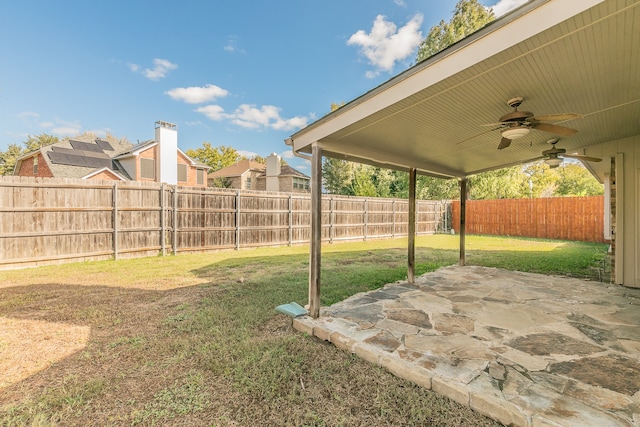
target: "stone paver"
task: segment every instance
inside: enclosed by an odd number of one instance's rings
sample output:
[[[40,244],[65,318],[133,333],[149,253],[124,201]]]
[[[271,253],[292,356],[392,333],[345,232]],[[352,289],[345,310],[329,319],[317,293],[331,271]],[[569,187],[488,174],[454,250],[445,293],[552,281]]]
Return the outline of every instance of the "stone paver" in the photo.
[[[332,343],[343,350],[353,352],[369,362],[384,367],[394,374],[442,394],[506,425],[533,427],[538,426],[640,426],[640,289],[630,289],[608,284],[489,268],[452,266],[416,278],[415,286],[401,281],[372,292],[359,294],[321,310],[321,318],[299,317],[293,320],[296,329]]]

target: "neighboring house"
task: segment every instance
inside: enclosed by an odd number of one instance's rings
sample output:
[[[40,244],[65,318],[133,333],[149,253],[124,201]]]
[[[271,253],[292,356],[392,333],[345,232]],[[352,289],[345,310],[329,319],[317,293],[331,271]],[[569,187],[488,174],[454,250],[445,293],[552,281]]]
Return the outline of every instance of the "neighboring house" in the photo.
[[[209,186],[213,187],[216,180],[221,181],[226,181],[230,188],[254,190],[257,189],[257,179],[264,171],[266,167],[265,165],[251,160],[246,159],[240,161],[233,165],[220,169],[219,170],[208,174],[208,180]]]
[[[258,178],[258,190],[289,192],[309,192],[310,186],[310,177],[300,172],[288,165],[281,165],[280,157],[273,152],[267,159],[267,165],[264,172]]]
[[[156,121],[155,139],[135,145],[125,142],[104,141],[99,139],[83,141],[70,139],[41,148],[18,158],[13,175],[43,177],[133,181],[162,182],[174,185],[197,186],[206,186],[206,174],[209,167],[191,159],[177,147],[177,127],[171,123]]]
[[[244,160],[240,161],[234,165],[221,169],[208,175],[209,184],[211,187],[215,179],[226,179],[231,188],[279,192],[309,192],[310,177],[300,172],[288,165],[281,165],[280,157],[273,152],[267,159],[266,165],[249,160]]]

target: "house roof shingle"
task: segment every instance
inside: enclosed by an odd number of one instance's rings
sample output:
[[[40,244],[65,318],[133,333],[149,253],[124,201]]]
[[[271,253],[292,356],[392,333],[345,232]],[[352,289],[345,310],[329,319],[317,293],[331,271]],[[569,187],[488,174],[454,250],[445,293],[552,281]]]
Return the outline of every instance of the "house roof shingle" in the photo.
[[[208,178],[236,177],[240,176],[250,170],[260,171],[264,171],[266,167],[264,164],[260,163],[247,159],[240,161],[233,165],[215,171],[208,174]]]

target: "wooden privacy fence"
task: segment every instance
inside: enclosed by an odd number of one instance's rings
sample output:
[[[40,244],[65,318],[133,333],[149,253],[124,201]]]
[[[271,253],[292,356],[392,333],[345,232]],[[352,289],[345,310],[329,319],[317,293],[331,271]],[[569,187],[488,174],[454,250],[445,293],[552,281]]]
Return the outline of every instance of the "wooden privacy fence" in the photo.
[[[530,199],[468,200],[466,204],[466,232],[470,234],[503,235],[594,242],[604,242],[604,196],[590,196],[588,197],[565,197]],[[457,232],[459,231],[460,211],[460,201],[452,203],[452,228]]]
[[[148,256],[265,246],[295,245],[310,242],[310,196],[306,194],[274,193],[222,189],[185,187],[134,182],[92,181],[13,177],[0,177],[0,268],[12,268],[74,261]],[[407,236],[408,204],[406,200],[328,196],[323,196],[323,241],[361,240]],[[449,231],[448,204],[444,202],[417,201],[416,228],[418,235]]]

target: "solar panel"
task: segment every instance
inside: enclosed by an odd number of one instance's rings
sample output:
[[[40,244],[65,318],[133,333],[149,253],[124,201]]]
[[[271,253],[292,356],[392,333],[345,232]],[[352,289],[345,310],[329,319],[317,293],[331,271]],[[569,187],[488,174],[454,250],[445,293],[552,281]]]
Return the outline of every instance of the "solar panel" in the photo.
[[[96,144],[92,143],[85,142],[79,141],[71,140],[69,141],[73,149],[86,151],[97,152],[102,152],[102,148]]]
[[[114,151],[113,147],[111,146],[109,142],[104,140],[96,139],[96,144],[103,150],[110,151]]]
[[[52,163],[73,166],[96,168],[111,167],[111,160],[108,156],[104,157],[97,157],[52,151],[48,153],[50,159]]]
[[[71,164],[67,154],[61,153],[56,151],[52,151],[48,153],[48,155],[52,163],[56,164],[69,165]]]
[[[98,168],[107,167],[111,167],[111,159],[104,159],[88,157],[84,157],[86,162],[89,167]]]

